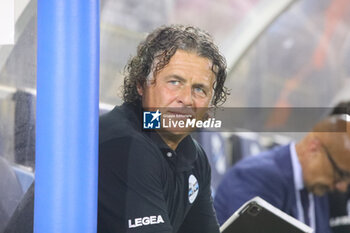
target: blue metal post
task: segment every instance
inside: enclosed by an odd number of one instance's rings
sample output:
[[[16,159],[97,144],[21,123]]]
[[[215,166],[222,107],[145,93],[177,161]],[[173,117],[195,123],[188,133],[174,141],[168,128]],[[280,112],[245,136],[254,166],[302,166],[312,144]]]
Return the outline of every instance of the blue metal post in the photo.
[[[97,192],[98,158],[98,123],[99,67],[99,0],[38,0],[37,79],[36,154],[34,233],[95,233],[97,222]]]

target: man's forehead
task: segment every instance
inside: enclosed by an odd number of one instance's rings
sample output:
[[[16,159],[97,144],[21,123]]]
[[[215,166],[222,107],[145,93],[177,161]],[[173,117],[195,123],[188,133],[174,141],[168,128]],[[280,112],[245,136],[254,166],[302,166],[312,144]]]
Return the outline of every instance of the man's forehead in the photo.
[[[177,50],[174,55],[170,58],[169,62],[162,67],[163,62],[160,57],[156,58],[153,63],[151,71],[148,77],[148,79],[154,78],[158,74],[165,71],[170,71],[174,72],[175,71],[180,74],[182,70],[187,69],[185,68],[191,69],[192,72],[199,72],[206,73],[206,75],[200,75],[209,82],[212,78],[216,79],[216,74],[215,72],[218,68],[213,67],[211,59],[196,54],[198,53],[181,50]]]
[[[202,61],[206,68],[209,68],[210,70],[214,69],[214,71],[219,68],[214,66],[213,68],[213,64],[212,59],[209,58],[198,54],[196,51],[188,51],[180,49],[177,49],[175,53],[173,54],[169,60],[168,65],[171,61],[171,63],[186,62],[190,62],[193,58],[197,58]],[[159,54],[155,56],[153,63],[152,68],[156,68],[157,66],[162,65],[164,57],[164,53],[159,53]],[[163,69],[166,65],[165,66],[161,68]]]

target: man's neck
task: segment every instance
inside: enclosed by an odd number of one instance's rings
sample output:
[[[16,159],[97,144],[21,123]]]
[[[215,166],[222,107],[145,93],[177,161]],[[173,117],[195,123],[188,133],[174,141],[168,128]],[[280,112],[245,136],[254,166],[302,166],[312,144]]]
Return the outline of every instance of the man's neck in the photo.
[[[165,143],[173,150],[175,151],[180,142],[188,135],[186,134],[177,135],[166,132],[161,132],[157,131],[157,132]]]

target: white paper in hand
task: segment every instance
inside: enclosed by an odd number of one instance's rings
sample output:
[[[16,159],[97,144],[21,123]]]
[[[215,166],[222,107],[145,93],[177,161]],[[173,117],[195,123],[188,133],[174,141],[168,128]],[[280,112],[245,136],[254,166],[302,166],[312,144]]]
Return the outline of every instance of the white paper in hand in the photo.
[[[220,232],[225,233],[312,233],[313,229],[301,222],[278,209],[259,197],[256,197],[247,202],[232,215],[220,228]]]

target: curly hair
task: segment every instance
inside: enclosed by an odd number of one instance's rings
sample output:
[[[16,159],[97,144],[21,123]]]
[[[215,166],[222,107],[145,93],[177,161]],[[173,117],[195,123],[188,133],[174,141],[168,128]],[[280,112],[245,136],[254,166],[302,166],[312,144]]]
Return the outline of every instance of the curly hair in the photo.
[[[131,58],[125,68],[125,75],[122,93],[124,102],[132,103],[142,99],[137,90],[137,85],[144,86],[148,76],[153,72],[154,75],[165,67],[178,49],[181,50],[194,53],[201,57],[208,58],[212,63],[211,69],[216,77],[213,88],[214,92],[212,103],[215,107],[225,102],[229,91],[224,85],[227,76],[225,59],[220,53],[211,36],[206,32],[196,27],[179,25],[171,25],[158,28],[148,35],[145,40],[140,43],[138,47],[136,56]]]

